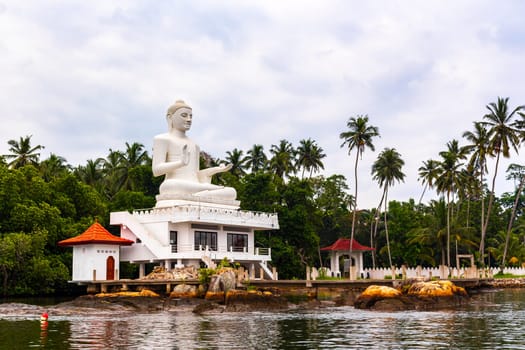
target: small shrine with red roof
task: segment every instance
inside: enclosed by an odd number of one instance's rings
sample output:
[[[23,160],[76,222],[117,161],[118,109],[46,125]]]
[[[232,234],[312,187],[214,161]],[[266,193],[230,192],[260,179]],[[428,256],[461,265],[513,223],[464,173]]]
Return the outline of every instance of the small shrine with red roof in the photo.
[[[110,280],[119,279],[120,246],[131,246],[135,241],[119,237],[113,235],[108,231],[99,223],[95,222],[83,233],[77,236],[58,242],[58,245],[64,247],[73,247],[72,280],[76,282],[83,281]]]
[[[352,263],[344,266],[344,272],[350,272],[350,278],[355,280],[358,274],[364,274],[363,253],[367,251],[372,251],[376,249],[374,248],[362,245],[354,239],[352,240],[345,238],[340,238],[330,246],[321,248],[321,251],[326,251],[330,252],[330,269],[334,275],[340,275],[340,264],[339,262],[341,257],[350,256]],[[350,254],[350,247],[352,248],[351,255]],[[353,267],[350,270],[349,266]]]

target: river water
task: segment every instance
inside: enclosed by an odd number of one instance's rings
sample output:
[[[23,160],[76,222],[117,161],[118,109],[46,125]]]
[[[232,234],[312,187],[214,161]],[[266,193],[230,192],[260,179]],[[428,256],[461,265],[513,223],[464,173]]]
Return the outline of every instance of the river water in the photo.
[[[471,299],[468,305],[454,310],[423,312],[419,311],[385,312],[358,310],[351,307],[330,307],[311,310],[297,310],[274,313],[225,313],[202,316],[186,311],[157,312],[153,313],[101,312],[51,316],[47,324],[41,324],[38,313],[30,305],[16,304],[0,304],[0,310],[10,306],[21,311],[0,314],[0,349],[29,349],[33,348],[56,349],[364,349],[525,349],[525,290],[508,289],[476,294]]]

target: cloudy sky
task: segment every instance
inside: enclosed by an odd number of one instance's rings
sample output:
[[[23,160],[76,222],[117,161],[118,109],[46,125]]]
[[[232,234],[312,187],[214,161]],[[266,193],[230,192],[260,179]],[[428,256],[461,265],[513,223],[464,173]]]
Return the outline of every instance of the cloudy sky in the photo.
[[[261,144],[267,149],[285,138],[296,146],[301,139],[313,138],[326,153],[324,175],[341,174],[346,176],[352,192],[354,155],[349,156],[339,137],[350,117],[368,114],[371,124],[379,127],[381,138],[375,140],[376,152],[366,150],[360,165],[358,207],[374,207],[382,193],[370,177],[371,164],[384,147],[394,147],[404,158],[406,179],[391,190],[389,198],[398,200],[419,199],[423,186],[418,182],[417,169],[429,158],[437,159],[447,142],[460,136],[487,112],[486,105],[501,96],[510,98],[510,107],[525,103],[525,1],[510,1],[267,1],[4,1],[0,1],[0,154],[8,153],[8,140],[31,134],[33,144],[44,145],[43,159],[53,153],[64,157],[72,165],[84,164],[87,160],[106,156],[109,149],[125,149],[125,142],[141,142],[150,151],[153,136],[166,131],[164,115],[167,107],[177,99],[183,99],[193,107],[194,121],[190,135],[210,154],[223,159],[227,151],[237,148],[247,151],[253,144]],[[510,190],[514,184],[499,181],[496,189],[498,193]],[[504,164],[499,178],[504,178]]]

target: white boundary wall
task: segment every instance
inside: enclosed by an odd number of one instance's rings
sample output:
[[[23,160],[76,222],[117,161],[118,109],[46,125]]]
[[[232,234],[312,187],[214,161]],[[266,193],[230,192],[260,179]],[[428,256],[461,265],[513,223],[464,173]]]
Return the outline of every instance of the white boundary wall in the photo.
[[[396,279],[403,278],[428,278],[437,277],[445,279],[450,275],[454,278],[484,278],[491,277],[500,272],[500,268],[496,267],[484,269],[470,268],[460,268],[459,271],[455,268],[448,269],[445,265],[444,266],[429,268],[415,267],[407,267],[395,268]],[[379,268],[373,269],[365,267],[363,276],[356,276],[359,278],[379,279],[392,278],[393,269],[387,268]],[[334,274],[328,267],[323,267],[324,273],[319,269],[312,266],[310,276],[313,281],[322,275],[329,277],[340,277],[339,274]],[[503,272],[506,274],[510,274],[518,276],[525,276],[525,267],[506,267]]]

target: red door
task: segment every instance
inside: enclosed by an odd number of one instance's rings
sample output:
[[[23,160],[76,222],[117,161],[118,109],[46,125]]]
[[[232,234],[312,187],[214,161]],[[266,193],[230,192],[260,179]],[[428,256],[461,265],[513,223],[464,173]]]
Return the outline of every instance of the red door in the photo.
[[[113,257],[111,256],[110,255],[107,259],[106,266],[106,280],[114,280],[115,261]]]

